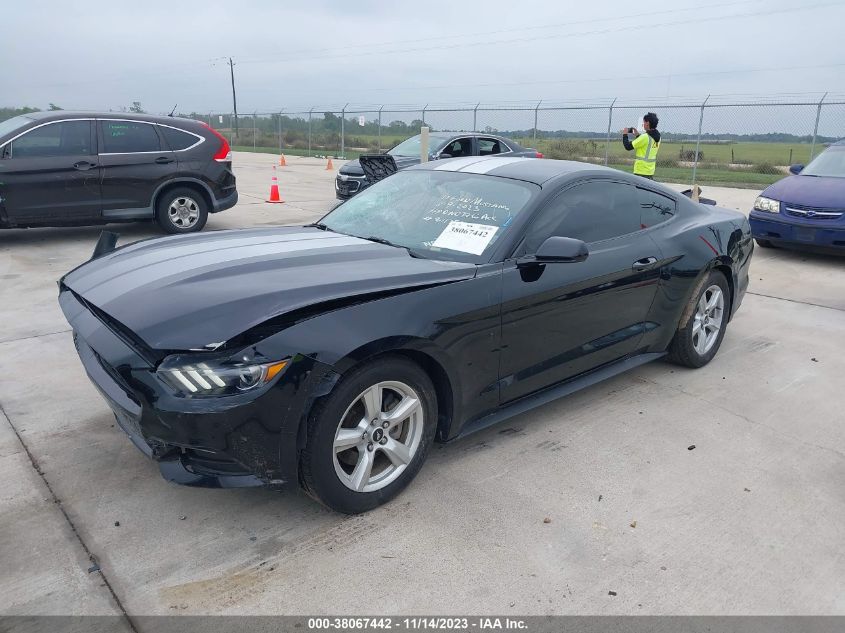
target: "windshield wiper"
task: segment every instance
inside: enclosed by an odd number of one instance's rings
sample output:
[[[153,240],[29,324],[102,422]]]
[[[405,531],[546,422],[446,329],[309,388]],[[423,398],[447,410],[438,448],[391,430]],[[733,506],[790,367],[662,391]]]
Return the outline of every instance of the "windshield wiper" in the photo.
[[[409,247],[396,244],[384,238],[376,236],[369,236],[367,237],[363,237],[362,239],[398,248],[402,248],[406,250],[411,257],[417,258],[421,258],[425,259],[425,257],[418,252],[413,249]]]
[[[329,228],[326,224],[322,223],[312,223],[304,226],[308,227],[312,227],[325,231],[335,232],[333,230]]]

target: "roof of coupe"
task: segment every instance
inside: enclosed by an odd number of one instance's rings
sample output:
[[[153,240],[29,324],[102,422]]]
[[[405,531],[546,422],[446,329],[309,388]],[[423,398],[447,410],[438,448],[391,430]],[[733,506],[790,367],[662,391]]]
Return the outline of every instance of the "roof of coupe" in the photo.
[[[473,156],[428,162],[408,169],[415,170],[447,171],[478,174],[485,174],[521,180],[539,185],[555,178],[580,172],[588,172],[619,176],[623,173],[611,168],[574,161],[545,159],[541,160],[524,157]]]

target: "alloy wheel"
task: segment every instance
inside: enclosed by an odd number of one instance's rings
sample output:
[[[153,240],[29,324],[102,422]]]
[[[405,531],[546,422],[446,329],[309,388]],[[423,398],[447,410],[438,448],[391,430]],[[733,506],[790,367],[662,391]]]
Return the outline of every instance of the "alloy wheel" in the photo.
[[[697,353],[702,356],[708,353],[717,340],[723,324],[724,314],[724,294],[719,286],[714,284],[708,287],[701,296],[697,304],[692,331],[692,343]]]
[[[168,216],[173,225],[181,229],[186,229],[195,225],[199,219],[200,211],[198,203],[192,198],[184,196],[178,196],[172,201],[168,209]]]
[[[335,471],[338,477],[346,487],[356,492],[371,492],[382,488],[397,480],[412,461],[420,446],[425,423],[422,400],[413,388],[399,381],[384,381],[371,386],[360,394],[346,410],[337,428],[332,448]]]

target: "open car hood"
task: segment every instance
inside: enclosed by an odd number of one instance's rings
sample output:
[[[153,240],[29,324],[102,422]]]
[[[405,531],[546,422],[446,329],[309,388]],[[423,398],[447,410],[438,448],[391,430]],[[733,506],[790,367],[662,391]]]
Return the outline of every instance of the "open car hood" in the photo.
[[[198,349],[222,343],[267,320],[306,307],[332,301],[330,310],[338,308],[338,300],[463,280],[474,276],[476,268],[473,264],[414,258],[404,249],[310,227],[283,227],[220,231],[142,241],[113,251],[81,266],[64,276],[62,284],[134,333],[154,350]]]

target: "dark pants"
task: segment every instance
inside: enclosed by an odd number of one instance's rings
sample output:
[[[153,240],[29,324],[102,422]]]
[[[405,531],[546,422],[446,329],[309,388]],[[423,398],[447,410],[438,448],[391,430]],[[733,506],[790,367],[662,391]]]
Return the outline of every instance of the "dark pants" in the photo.
[[[649,179],[650,180],[654,180],[654,176],[651,175],[635,174],[643,178]]]

